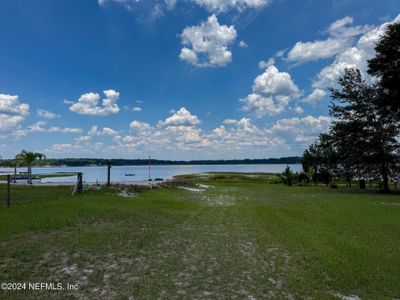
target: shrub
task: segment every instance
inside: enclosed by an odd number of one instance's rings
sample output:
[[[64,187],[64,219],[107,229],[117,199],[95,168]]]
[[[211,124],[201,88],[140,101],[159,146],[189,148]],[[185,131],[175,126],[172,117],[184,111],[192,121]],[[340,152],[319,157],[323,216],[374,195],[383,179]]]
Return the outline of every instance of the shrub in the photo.
[[[289,166],[287,166],[283,173],[280,175],[281,181],[285,184],[289,186],[292,186],[293,181],[294,177],[294,175],[292,171]]]
[[[309,178],[306,173],[302,172],[300,174],[296,173],[296,181],[297,181],[299,185],[303,185],[308,182],[309,182]]]
[[[336,183],[332,182],[331,182],[329,186],[331,187],[329,188],[336,189],[338,188],[338,185]]]

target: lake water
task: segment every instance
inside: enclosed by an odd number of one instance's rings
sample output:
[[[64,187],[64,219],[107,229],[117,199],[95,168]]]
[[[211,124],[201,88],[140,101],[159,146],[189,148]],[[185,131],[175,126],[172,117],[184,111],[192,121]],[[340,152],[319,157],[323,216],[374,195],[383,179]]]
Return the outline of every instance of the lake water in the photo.
[[[157,178],[170,179],[176,175],[212,172],[237,172],[250,173],[254,172],[275,173],[280,173],[286,168],[287,164],[265,164],[261,165],[183,165],[151,166],[150,175],[152,179]],[[107,178],[107,166],[95,167],[55,167],[33,168],[33,174],[51,174],[63,172],[83,172],[83,181],[89,183],[98,182],[106,182]],[[148,166],[113,166],[111,169],[111,181],[117,182],[132,181],[141,181],[149,179],[149,170]],[[76,176],[70,177],[44,178],[41,182],[76,182]],[[298,172],[302,171],[302,167],[299,163],[293,165],[289,165],[293,171]],[[13,169],[7,168],[0,168],[0,172],[13,172]],[[26,172],[26,168],[19,168],[17,172]],[[135,176],[126,176],[126,174],[135,174]]]

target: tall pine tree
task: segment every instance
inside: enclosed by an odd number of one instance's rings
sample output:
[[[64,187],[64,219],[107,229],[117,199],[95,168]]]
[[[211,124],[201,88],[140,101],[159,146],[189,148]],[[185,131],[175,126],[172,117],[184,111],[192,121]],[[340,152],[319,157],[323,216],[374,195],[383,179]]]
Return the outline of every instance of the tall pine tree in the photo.
[[[400,119],[400,23],[396,23],[394,24],[388,25],[387,30],[375,47],[376,53],[376,57],[368,61],[368,72],[369,74],[379,78],[378,86],[381,89],[380,94],[380,100],[381,108],[385,110],[387,114],[391,115],[396,118]]]

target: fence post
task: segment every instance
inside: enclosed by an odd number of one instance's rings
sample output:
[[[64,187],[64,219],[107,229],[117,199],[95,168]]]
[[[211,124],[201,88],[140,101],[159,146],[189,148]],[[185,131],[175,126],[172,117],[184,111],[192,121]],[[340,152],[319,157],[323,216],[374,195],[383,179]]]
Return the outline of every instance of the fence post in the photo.
[[[77,174],[77,188],[76,192],[78,193],[82,193],[83,187],[83,173],[79,172]]]
[[[10,175],[7,175],[7,207],[10,207],[10,183],[11,179]]]
[[[109,160],[107,162],[107,170],[108,168],[107,175],[107,185],[110,186],[111,182],[110,178],[111,176],[110,172],[111,168],[111,164]]]
[[[14,170],[14,174],[13,183],[16,183],[17,181],[16,177],[17,171],[17,160],[15,160]]]

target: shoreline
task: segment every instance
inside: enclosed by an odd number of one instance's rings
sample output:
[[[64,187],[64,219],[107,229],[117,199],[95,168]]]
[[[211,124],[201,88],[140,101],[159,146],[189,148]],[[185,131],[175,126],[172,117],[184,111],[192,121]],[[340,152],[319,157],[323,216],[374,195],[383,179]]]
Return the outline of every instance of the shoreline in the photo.
[[[11,186],[75,186],[77,182],[34,182],[31,184],[26,183],[28,182],[16,182],[18,183],[11,182]],[[139,181],[121,181],[111,182],[111,185],[128,185],[149,186],[155,186],[170,181],[170,179],[165,179],[167,180],[159,181],[149,181],[145,180]],[[96,182],[83,182],[83,185],[90,186],[103,186],[108,184],[105,182],[98,183]],[[7,184],[7,181],[0,181],[0,184]]]

